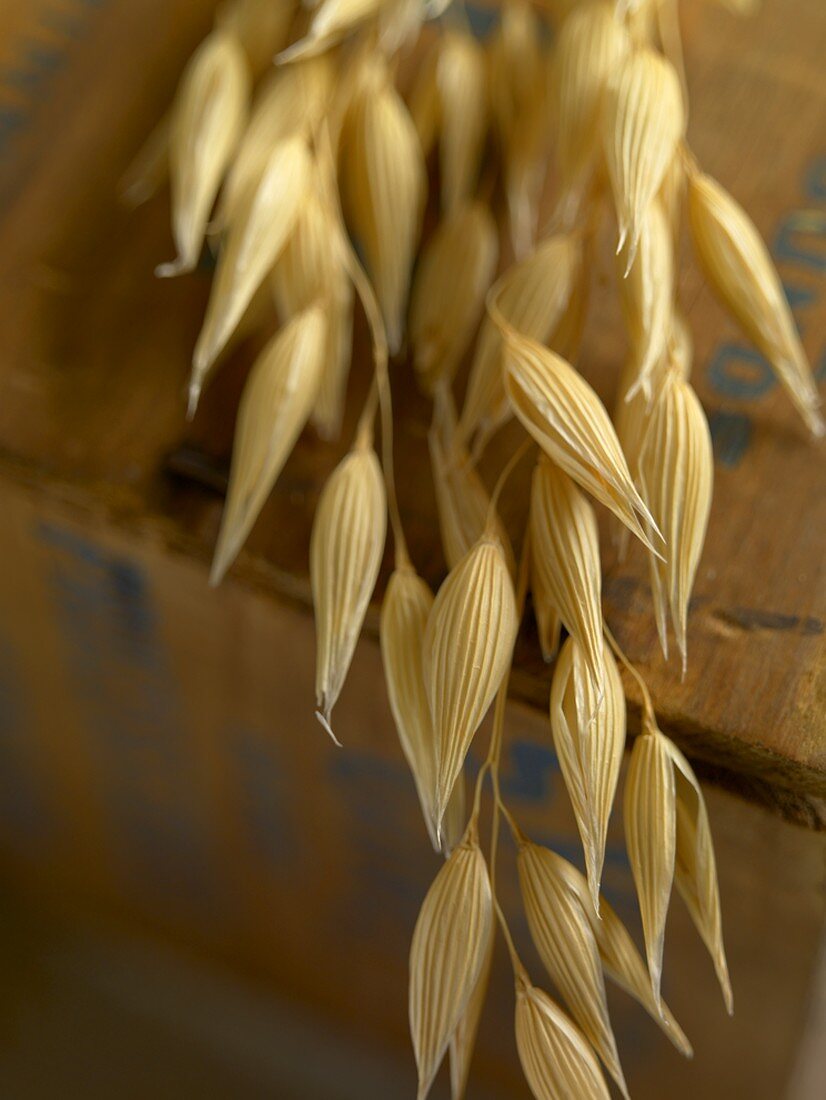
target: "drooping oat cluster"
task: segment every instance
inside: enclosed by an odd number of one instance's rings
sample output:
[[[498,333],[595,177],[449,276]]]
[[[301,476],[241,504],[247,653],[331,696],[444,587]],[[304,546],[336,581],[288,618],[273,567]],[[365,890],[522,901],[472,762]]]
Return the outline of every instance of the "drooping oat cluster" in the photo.
[[[281,325],[250,370],[238,412],[229,486],[212,572],[217,584],[237,556],[298,437],[308,424],[326,440],[339,435],[347,394],[354,301],[358,297],[371,329],[375,376],[349,452],[333,471],[319,501],[312,537],[310,571],[317,629],[316,707],[328,732],[376,582],[390,519],[396,556],[381,612],[381,646],[390,705],[431,841],[447,858],[422,904],[410,956],[410,1023],[423,1100],[448,1050],[454,1099],[464,1095],[499,922],[514,967],[517,1051],[537,1098],[609,1096],[603,1070],[628,1094],[606,1004],[605,973],[637,999],[684,1055],[692,1049],[660,995],[666,916],[675,883],[709,952],[731,1012],[713,847],[701,789],[686,758],[658,727],[648,692],[603,622],[597,512],[609,513],[620,554],[633,534],[650,558],[653,609],[664,654],[672,632],[685,669],[688,607],[712,502],[712,455],[707,420],[691,384],[691,339],[678,301],[676,275],[684,207],[696,256],[719,298],[768,360],[812,433],[823,433],[815,386],[777,274],[753,224],[731,196],[699,168],[685,141],[687,107],[673,0],[584,0],[553,5],[554,18],[521,0],[503,0],[498,26],[483,43],[447,0],[316,0],[297,10],[291,0],[235,0],[225,5],[184,73],[170,114],[154,132],[128,177],[126,195],[140,202],[169,175],[176,258],[157,270],[166,277],[193,270],[205,246],[217,256],[211,298],[193,355],[189,415],[229,347],[273,304]],[[585,873],[524,835],[500,796],[498,773],[512,649],[530,590],[544,659],[554,663],[549,724],[583,844]],[[389,355],[406,358],[434,409],[429,441],[447,577],[435,597],[410,560],[394,486]],[[607,223],[617,250],[616,280],[627,328],[628,353],[613,418],[574,364],[578,357],[599,238]],[[633,744],[624,801],[626,841],[640,906],[647,961],[600,892],[606,838],[625,742],[627,713],[620,669],[637,680],[644,702],[642,731]],[[497,899],[495,873],[500,814],[516,839],[520,885],[530,933],[568,1013],[529,979]],[[518,563],[496,508],[501,485],[529,448],[536,456]],[[491,496],[476,469],[490,436],[514,418],[524,437]],[[470,746],[494,699],[493,735],[468,809],[463,771]],[[481,790],[488,775],[494,791],[491,857],[480,849]],[[422,241],[431,158],[437,228]],[[499,273],[498,212],[512,263]],[[540,200],[551,188],[554,212],[540,231]],[[382,415],[381,461],[372,435]]]

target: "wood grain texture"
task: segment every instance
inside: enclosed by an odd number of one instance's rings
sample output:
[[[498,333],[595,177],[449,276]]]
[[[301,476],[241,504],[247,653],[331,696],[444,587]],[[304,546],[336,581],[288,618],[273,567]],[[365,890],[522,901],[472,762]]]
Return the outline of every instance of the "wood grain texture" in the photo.
[[[0,79],[0,344],[0,474],[114,519],[125,529],[208,563],[214,545],[236,405],[253,348],[240,344],[206,395],[194,426],[184,425],[184,384],[208,289],[208,271],[175,281],[155,281],[154,265],[172,255],[166,195],[131,213],[118,206],[116,184],[146,133],[164,109],[186,56],[208,24],[210,3],[114,0],[96,5],[43,0],[11,19],[0,9],[0,28],[7,24]],[[724,781],[795,816],[818,821],[818,799],[826,796],[826,630],[824,447],[811,444],[788,403],[705,288],[685,246],[680,288],[697,342],[694,381],[711,420],[716,442],[715,498],[689,622],[687,677],[659,655],[645,563],[639,554],[620,566],[604,539],[606,618],[651,685],[662,728]],[[741,20],[706,4],[685,3],[692,144],[701,162],[748,209],[780,258],[780,272],[792,289],[807,351],[823,375],[826,328],[826,88],[821,77],[826,35],[821,0],[769,0],[754,20]],[[347,421],[340,445],[324,445],[308,432],[299,445],[227,583],[252,585],[280,598],[308,602],[308,529],[321,485],[347,446],[367,380],[363,325],[357,325],[357,356]],[[396,445],[401,504],[416,567],[433,584],[444,575],[427,460],[428,403],[417,394],[408,362],[393,365],[399,427]],[[581,369],[610,405],[625,351],[607,256],[599,261]],[[545,709],[550,679],[530,624],[519,641],[516,695]],[[528,463],[504,496],[505,519],[518,535],[527,499]],[[481,467],[490,484],[513,445],[513,428],[494,439]],[[630,684],[633,726],[638,702]]]

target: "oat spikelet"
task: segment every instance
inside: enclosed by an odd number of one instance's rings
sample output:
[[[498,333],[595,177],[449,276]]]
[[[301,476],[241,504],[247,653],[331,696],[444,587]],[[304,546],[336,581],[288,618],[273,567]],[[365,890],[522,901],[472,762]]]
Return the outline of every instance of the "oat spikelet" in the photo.
[[[669,750],[675,769],[677,807],[676,820],[676,852],[675,883],[688,908],[693,921],[711,956],[729,1015],[733,1014],[733,998],[723,942],[719,892],[715,859],[708,816],[700,785],[687,759],[673,743],[669,742]]]
[[[563,22],[558,35],[552,72],[554,103],[557,114],[558,135],[556,149],[562,193],[575,194],[584,188],[596,164],[600,148],[601,116],[608,83],[629,51],[630,45],[627,32],[607,0],[579,4]]]
[[[451,381],[476,329],[484,307],[484,299],[494,275],[498,254],[498,240],[496,227],[488,208],[480,202],[472,202],[461,207],[441,224],[423,251],[412,288],[409,326],[415,367],[425,387],[430,390],[441,380]]]
[[[599,913],[600,886],[608,824],[614,801],[626,734],[626,708],[622,681],[609,647],[603,643],[604,692],[602,700],[596,695],[583,652],[574,638],[570,637],[562,648],[552,683],[550,714],[554,743],[583,844],[589,887],[594,908]]]
[[[454,568],[480,538],[489,520],[490,496],[465,447],[457,440],[453,423],[453,409],[446,389],[439,389],[435,394],[436,406],[433,427],[429,436],[430,452],[441,539],[446,562],[449,569]],[[498,539],[503,546],[510,573],[514,572],[513,552],[506,532],[498,513],[494,513],[491,521]]]
[[[689,175],[689,214],[694,246],[711,285],[745,332],[769,361],[810,431],[817,437],[826,431],[819,409],[817,389],[778,275],[767,249],[751,219],[719,183],[703,173],[694,172]]]
[[[270,156],[259,184],[231,227],[219,257],[205,320],[195,348],[189,396],[190,414],[194,412],[207,373],[241,319],[255,293],[272,268],[295,223],[312,170],[311,157],[304,138],[292,137],[276,145]]]
[[[647,968],[628,931],[607,900],[601,896],[598,915],[591,902],[590,891],[585,878],[575,866],[569,863],[565,865],[568,885],[578,893],[594,934],[605,974],[615,983],[636,999],[647,1011],[680,1053],[689,1058],[693,1053],[690,1043],[665,1003],[659,1008],[653,994]]]
[[[215,221],[216,227],[222,229],[232,224],[257,187],[276,144],[295,134],[309,133],[320,119],[329,101],[335,68],[328,57],[321,57],[276,70],[262,84],[256,96],[248,124],[239,145],[219,200]]]
[[[241,548],[308,418],[319,386],[323,365],[326,325],[323,309],[317,305],[300,314],[275,336],[263,350],[249,374],[239,405],[227,495],[210,578],[212,584],[218,584]]]
[[[505,335],[506,392],[514,413],[552,461],[582,487],[608,508],[650,549],[655,549],[637,515],[652,523],[645,505],[633,483],[615,431],[606,410],[589,384],[564,359],[508,326]]]
[[[238,37],[247,56],[251,70],[258,77],[272,62],[274,55],[286,45],[295,8],[294,0],[232,0],[221,5],[216,14],[216,25],[232,32]]]
[[[442,823],[441,840],[441,851],[447,858],[460,843],[465,832],[468,820],[467,805],[467,781],[463,771],[457,778],[450,796]]]
[[[423,156],[417,133],[405,104],[386,77],[380,74],[367,84],[350,108],[344,127],[341,165],[345,208],[351,228],[364,249],[368,268],[384,318],[391,352],[398,352],[402,342],[410,278],[426,192],[426,176]]]
[[[515,1024],[517,1047],[523,1071],[536,1100],[560,1100],[561,1096],[580,1100],[609,1100],[610,1095],[595,1055],[585,1038],[572,1022],[545,992],[533,986],[523,974],[517,978]]]
[[[442,208],[448,214],[457,210],[460,204],[471,198],[475,189],[488,126],[488,98],[486,64],[484,50],[475,37],[468,33],[449,32],[443,37],[438,59],[436,77],[441,109],[440,128],[440,160]]]
[[[545,572],[537,567],[534,547],[531,545],[531,565],[530,584],[539,640],[543,658],[546,663],[551,663],[556,657],[559,647],[562,625],[562,621],[544,580]]]
[[[569,880],[567,861],[547,849],[520,838],[518,859],[520,887],[532,938],[544,965],[564,999],[574,1019],[603,1062],[624,1096],[628,1094],[609,1017],[599,953],[586,910],[576,889],[576,883]]]
[[[626,278],[620,280],[624,308],[629,333],[636,378],[626,394],[626,400],[640,390],[650,401],[654,372],[667,353],[674,302],[674,254],[672,237],[667,219],[660,202],[654,199],[649,205],[643,217],[637,254]],[[624,256],[619,258],[624,265]]]
[[[437,741],[437,773],[436,815],[439,826],[452,790],[474,735],[489,707],[509,666],[518,623],[514,591],[503,546],[493,532],[487,531],[451,571],[439,590],[427,624],[424,646],[425,683]]]
[[[633,263],[646,211],[661,185],[684,131],[685,119],[681,88],[678,76],[670,62],[651,49],[642,47],[630,54],[621,65],[616,81],[609,89],[603,113],[603,137],[606,160],[613,189],[619,227],[619,249],[627,243],[627,264]]]
[[[324,371],[312,419],[320,435],[326,439],[336,438],[340,429],[352,351],[353,287],[335,244],[339,229],[335,214],[319,192],[311,189],[307,195],[291,235],[273,270],[273,288],[276,304],[282,318],[287,318],[319,298],[324,298],[328,324]]]
[[[534,568],[567,630],[578,642],[595,695],[594,702],[598,703],[603,694],[603,652],[601,598],[601,577],[597,523],[592,507],[568,475],[543,455],[534,469],[531,492],[530,533]]]
[[[486,961],[492,936],[492,901],[487,869],[474,830],[470,831],[439,872],[429,890],[418,917],[411,944],[409,1006],[410,1026],[419,1077],[418,1100],[426,1097],[449,1044],[474,992]]]
[[[434,798],[436,783],[436,743],[424,681],[422,646],[426,624],[434,599],[429,587],[407,561],[396,568],[389,581],[383,601],[380,625],[380,639],[385,681],[392,711],[401,746],[413,776],[429,835],[435,851],[441,850],[436,836]],[[456,786],[462,792],[462,784]]]
[[[517,258],[525,257],[534,243],[539,203],[546,172],[546,156],[551,130],[547,64],[542,42],[542,27],[535,10],[523,0],[510,0],[502,6],[499,25],[490,38],[488,47],[491,108],[504,166],[505,186],[512,244]]]
[[[626,365],[620,377],[613,417],[614,424],[633,479],[639,486],[639,458],[649,421],[649,401],[638,387],[632,395],[631,391],[638,377],[637,362],[632,358]],[[652,386],[655,390],[668,372],[674,372],[683,381],[688,381],[693,357],[693,349],[690,331],[686,321],[679,309],[675,307],[672,313],[665,356],[655,371]],[[618,525],[619,531],[620,554],[624,557],[628,533],[627,528]]]
[[[665,926],[675,868],[676,791],[668,740],[649,724],[644,733],[637,737],[632,752],[625,786],[624,811],[626,843],[640,906],[652,992],[657,1006],[661,1006],[661,981]]]
[[[463,1100],[466,1093],[468,1078],[479,1024],[486,1000],[489,985],[495,937],[491,934],[485,959],[478,979],[468,1002],[450,1042],[450,1064],[451,1100]]]
[[[323,0],[316,9],[306,35],[283,51],[277,59],[280,63],[314,56],[330,48],[356,29],[378,14],[387,0]]]
[[[289,238],[273,269],[272,282],[276,305],[281,318],[287,318],[321,296],[326,296],[338,275],[344,269],[336,242],[338,225],[335,215],[317,187],[312,187],[306,195]]]
[[[384,484],[377,456],[366,439],[360,437],[353,448],[338,465],[323,489],[313,522],[310,550],[310,570],[317,639],[316,679],[316,703],[320,720],[331,735],[330,716],[346,677],[379,569],[385,541],[386,505]]]
[[[639,455],[639,482],[643,496],[657,525],[663,534],[669,549],[667,562],[651,557],[652,588],[661,647],[667,657],[667,616],[670,612],[684,674],[687,660],[686,636],[688,605],[704,542],[711,506],[713,482],[713,454],[710,432],[704,411],[691,386],[674,371],[668,373],[658,390],[647,418],[645,437]]]
[[[495,293],[498,311],[519,332],[541,342],[548,340],[568,307],[581,260],[581,238],[574,234],[562,234],[543,241],[529,257],[509,269],[497,283]],[[480,329],[458,430],[460,440],[467,441],[476,430],[491,431],[511,415],[503,382],[503,343],[499,329],[490,317],[486,317]]]
[[[171,116],[169,144],[173,234],[178,254],[175,260],[157,267],[157,275],[170,276],[193,270],[200,256],[208,220],[228,163],[240,137],[246,120],[250,90],[250,76],[246,60],[236,38],[231,34],[214,31],[195,52],[183,75]]]

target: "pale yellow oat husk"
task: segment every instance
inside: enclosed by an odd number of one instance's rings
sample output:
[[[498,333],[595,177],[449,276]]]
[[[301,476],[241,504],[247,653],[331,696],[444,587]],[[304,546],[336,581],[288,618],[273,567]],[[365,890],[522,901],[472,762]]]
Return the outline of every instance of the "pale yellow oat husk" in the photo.
[[[665,215],[670,232],[675,255],[679,253],[682,225],[682,218],[687,179],[680,150],[671,160],[667,169],[657,197]]]
[[[327,296],[336,280],[344,270],[340,251],[336,244],[338,231],[338,219],[322,192],[320,186],[311,186],[306,194],[292,231],[273,269],[272,284],[275,301],[280,316],[285,320],[321,296]]]
[[[258,186],[231,226],[219,256],[206,315],[195,349],[189,389],[189,413],[193,413],[209,370],[244,314],[255,293],[272,268],[295,223],[313,168],[310,152],[304,139],[296,136],[278,143],[273,150]]]
[[[358,95],[348,112],[342,135],[341,169],[344,205],[350,226],[364,250],[368,268],[384,318],[390,350],[394,354],[401,347],[412,266],[419,235],[427,185],[423,154],[415,128],[404,102],[386,78],[379,76]]]
[[[541,575],[543,589],[549,593],[553,605],[570,635],[577,640],[595,693],[594,701],[598,704],[603,692],[604,645],[602,636],[601,577],[598,532],[595,514],[590,504],[569,476],[542,454],[537,463],[532,477],[530,515],[530,534],[535,574]]]
[[[574,638],[570,636],[563,646],[554,672],[550,704],[550,714],[554,743],[565,783],[570,796],[584,850],[588,881],[593,907],[599,912],[601,879],[608,825],[613,806],[626,737],[626,706],[622,681],[609,647],[603,642],[603,695],[600,699],[588,674],[584,654]]]
[[[328,324],[324,370],[311,420],[323,439],[337,438],[341,425],[352,353],[353,287],[336,244],[339,228],[337,215],[318,189],[310,188],[292,232],[274,267],[272,281],[275,301],[281,318],[286,319],[319,298],[324,298]]]
[[[450,570],[457,565],[479,539],[489,521],[504,549],[510,573],[514,574],[514,560],[511,544],[497,511],[491,515],[489,494],[467,450],[458,440],[455,433],[455,417],[449,392],[443,387],[435,392],[434,422],[429,435],[429,445],[441,540],[446,563]]]
[[[210,578],[212,584],[219,583],[243,544],[308,418],[319,387],[324,361],[326,322],[322,306],[316,305],[297,316],[268,343],[250,371],[239,405],[227,495]]]
[[[674,875],[675,862],[676,792],[668,739],[648,724],[644,733],[637,737],[632,752],[625,786],[624,809],[626,844],[640,906],[652,992],[657,1006],[661,1006],[661,981],[665,926]]]
[[[486,713],[508,669],[518,626],[518,618],[512,581],[503,545],[489,528],[459,563],[453,568],[440,588],[427,623],[424,646],[425,683],[436,735],[437,763],[436,819],[440,827],[448,801],[474,735]]]
[[[661,186],[684,132],[685,118],[680,80],[670,62],[650,48],[642,47],[632,52],[621,64],[616,80],[608,90],[602,115],[604,152],[614,195],[619,231],[618,250],[627,244],[626,261],[633,264],[645,213]]]
[[[631,48],[627,31],[608,0],[592,0],[576,7],[561,26],[556,44],[552,73],[552,84],[558,131],[556,153],[562,193],[575,195],[583,190],[596,166],[600,152],[601,117],[608,84]]]
[[[353,31],[378,15],[386,4],[386,0],[323,0],[316,8],[305,36],[282,51],[277,60],[282,63],[316,56],[339,42]]]
[[[674,371],[668,373],[658,388],[648,414],[644,440],[638,458],[639,484],[648,507],[668,546],[667,561],[651,557],[651,577],[658,631],[664,655],[668,654],[667,619],[670,614],[684,673],[687,659],[687,628],[688,606],[702,551],[711,507],[713,484],[713,454],[711,437],[706,416],[692,387]]]
[[[293,0],[230,0],[221,4],[215,16],[216,25],[235,33],[243,47],[254,75],[259,76],[271,64],[275,55],[286,46],[296,6]]]
[[[512,127],[520,114],[537,94],[542,92],[542,85],[546,75],[546,61],[542,44],[542,26],[533,6],[525,0],[507,0],[502,5],[499,23],[488,40],[488,56],[491,109],[500,140],[504,144]]]
[[[467,805],[467,781],[463,771],[457,778],[450,796],[442,823],[441,838],[441,851],[447,858],[459,844],[466,830],[468,820]]]
[[[574,884],[569,883],[567,862],[546,848],[533,844],[520,836],[518,859],[520,887],[532,938],[542,961],[577,1024],[602,1060],[624,1096],[628,1094],[609,1017],[599,952],[587,913]]]
[[[586,1039],[567,1016],[546,993],[532,985],[523,973],[517,977],[515,1027],[518,1052],[527,1081],[536,1100],[559,1100],[563,1097],[579,1100],[609,1100],[610,1094],[596,1058]]]
[[[637,253],[626,277],[619,279],[632,352],[632,359],[636,376],[625,396],[626,401],[641,389],[647,401],[651,399],[653,375],[667,353],[674,306],[674,246],[669,224],[660,202],[655,198],[649,205],[643,217]],[[620,253],[620,263],[625,266],[625,257]]]
[[[423,641],[426,624],[434,599],[431,589],[406,560],[398,566],[390,578],[383,601],[380,624],[380,641],[386,687],[400,743],[413,777],[429,836],[436,852],[441,846],[436,835],[434,799],[436,784],[436,740],[425,687],[423,667]]]
[[[552,461],[613,513],[652,551],[657,552],[638,516],[656,528],[632,480],[615,431],[607,412],[592,388],[565,360],[540,344],[523,336],[508,326],[504,334],[507,396],[514,413]]]
[[[409,335],[413,350],[414,366],[426,389],[430,390],[441,381],[451,381],[478,325],[484,306],[485,297],[494,275],[498,254],[498,238],[496,226],[488,207],[480,202],[471,202],[461,207],[442,222],[422,252],[413,283],[409,321]]]
[[[183,74],[172,110],[169,135],[169,153],[173,235],[177,251],[176,260],[157,267],[157,275],[167,277],[193,270],[199,260],[209,217],[228,164],[244,128],[249,104],[251,79],[245,56],[235,36],[221,31],[213,31],[196,51]]]
[[[511,0],[502,6],[500,23],[488,41],[489,82],[492,115],[503,162],[511,241],[516,258],[525,257],[534,245],[540,199],[546,173],[546,155],[551,133],[549,81],[540,20],[532,6],[522,0]]]
[[[488,950],[475,986],[450,1042],[449,1052],[450,1064],[451,1100],[461,1100],[465,1097],[470,1068],[480,1021],[487,995],[493,958],[495,938],[492,934],[489,938]]]
[[[530,256],[510,268],[496,284],[495,295],[498,312],[517,330],[543,343],[549,338],[568,308],[582,256],[582,242],[579,234],[560,234],[541,242]],[[458,428],[459,439],[466,443],[476,430],[491,432],[511,415],[503,380],[503,341],[498,327],[490,317],[486,317],[480,329]]]
[[[573,365],[577,365],[581,350],[591,291],[591,275],[593,268],[595,243],[593,232],[584,234],[580,252],[580,260],[575,271],[568,303],[562,315],[547,341],[549,347]]]
[[[648,970],[628,931],[607,900],[601,896],[598,915],[594,908],[586,878],[574,865],[567,863],[566,876],[570,888],[577,891],[592,928],[605,974],[616,984],[639,1002],[663,1031],[678,1051],[688,1058],[693,1056],[691,1045],[664,1001],[659,1007],[653,995]]]
[[[639,455],[644,441],[649,419],[649,403],[644,394],[639,388],[631,392],[638,375],[636,362],[632,358],[626,364],[620,377],[613,417],[614,424],[633,479],[639,486]],[[688,382],[693,358],[693,348],[691,334],[684,316],[676,306],[671,315],[669,336],[664,358],[656,368],[652,382],[652,388],[657,389],[668,372],[674,372],[682,381]],[[629,532],[622,526],[620,533],[624,541]]]
[[[377,456],[365,436],[360,435],[353,448],[335,469],[323,489],[313,521],[310,550],[310,572],[317,637],[316,677],[317,717],[331,735],[330,716],[346,678],[376,579],[384,547],[386,526],[386,501],[383,477]]]
[[[486,59],[483,47],[471,33],[452,31],[443,36],[437,64],[436,79],[440,102],[439,153],[441,206],[446,215],[456,211],[460,205],[472,198],[476,185],[487,133],[489,116]]]
[[[813,376],[778,275],[767,249],[751,219],[719,183],[701,172],[694,171],[689,174],[689,213],[694,246],[709,282],[750,339],[767,358],[810,431],[816,436],[823,436],[826,426],[819,411],[820,402]]]
[[[392,2],[384,4],[378,15],[378,39],[380,47],[388,56],[393,56],[396,52],[415,47],[424,21],[428,13],[423,0],[390,0]]]
[[[562,621],[549,591],[544,582],[544,570],[537,569],[535,549],[531,545],[531,563],[530,586],[541,652],[545,663],[552,663],[558,652],[561,635]]]
[[[258,185],[276,144],[293,135],[312,132],[329,104],[335,71],[331,58],[325,56],[275,70],[262,84],[256,95],[248,124],[238,147],[219,199],[214,226],[221,230],[233,224],[238,214]]]
[[[723,941],[718,881],[710,825],[701,787],[687,759],[673,743],[669,742],[669,750],[675,769],[677,807],[676,820],[676,850],[675,883],[686,904],[692,919],[712,959],[728,1013],[733,1015],[733,997]]]
[[[354,292],[352,284],[344,272],[334,283],[331,296],[327,303],[328,331],[328,356],[323,373],[318,395],[311,417],[312,423],[321,438],[328,441],[339,439],[346,402],[347,383],[351,366]]]
[[[441,869],[430,887],[419,914],[411,943],[409,1005],[410,1028],[419,1077],[418,1100],[424,1100],[476,987],[487,957],[492,936],[492,897],[486,864],[472,828]]]

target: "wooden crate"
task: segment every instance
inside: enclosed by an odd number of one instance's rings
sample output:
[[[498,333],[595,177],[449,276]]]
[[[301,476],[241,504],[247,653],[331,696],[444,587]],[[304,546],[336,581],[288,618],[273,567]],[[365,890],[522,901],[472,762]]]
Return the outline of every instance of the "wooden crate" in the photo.
[[[349,419],[340,446],[303,438],[228,581],[215,593],[205,583],[219,518],[235,405],[251,352],[242,346],[208,392],[194,426],[184,424],[184,385],[208,289],[208,273],[158,283],[153,266],[172,253],[165,196],[130,214],[115,199],[119,177],[170,96],[183,61],[209,22],[209,3],[57,0],[3,11],[0,184],[0,467],[3,636],[0,813],[4,860],[19,877],[257,975],[323,1008],[354,1033],[404,1048],[406,950],[418,903],[434,871],[386,707],[375,638],[375,610],[336,716],[345,751],[335,752],[312,720],[312,627],[308,612],[307,550],[312,512],[323,481],[346,447],[367,378],[356,369]],[[695,380],[716,438],[715,503],[690,620],[688,676],[659,657],[643,560],[608,562],[605,609],[610,624],[651,685],[660,722],[720,790],[709,788],[738,1014],[726,1022],[707,962],[677,903],[669,925],[665,991],[697,1047],[695,1063],[683,1067],[640,1012],[618,997],[612,1004],[626,1070],[635,1096],[660,1096],[665,1073],[675,1096],[781,1095],[793,1064],[823,918],[822,837],[826,752],[824,720],[823,448],[811,445],[765,366],[728,323],[689,266],[680,281],[696,340]],[[817,147],[826,115],[820,68],[825,32],[820,0],[774,1],[752,22],[704,5],[686,6],[693,145],[701,161],[748,208],[774,248],[812,361],[824,374],[826,149]],[[544,719],[549,680],[529,628],[519,646],[504,779],[518,817],[560,851],[575,856],[576,835]],[[414,560],[434,585],[443,574],[426,467],[428,409],[398,371],[400,488]],[[505,964],[499,967],[480,1058],[479,1074],[510,1097],[518,1079],[508,1019],[511,1008]],[[621,358],[616,304],[603,285],[594,298],[582,369],[609,401]],[[633,923],[632,885],[615,821],[607,879],[609,894]],[[495,476],[511,443],[505,433],[486,457],[483,473]],[[506,520],[518,527],[520,491],[508,497]],[[510,912],[519,911],[511,877],[502,885]]]

